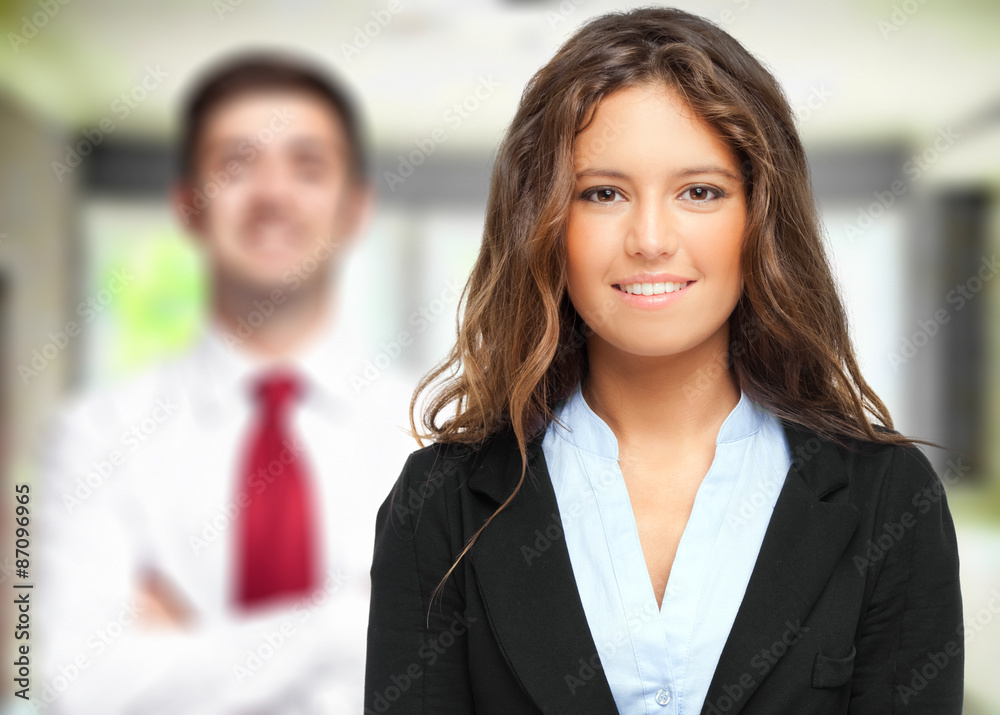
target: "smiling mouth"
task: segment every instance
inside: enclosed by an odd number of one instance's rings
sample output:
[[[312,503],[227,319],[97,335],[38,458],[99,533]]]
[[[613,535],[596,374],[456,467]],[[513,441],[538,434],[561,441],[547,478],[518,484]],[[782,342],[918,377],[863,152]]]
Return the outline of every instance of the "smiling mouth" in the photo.
[[[680,291],[691,285],[695,281],[690,281],[682,283],[667,282],[657,283],[648,283],[614,284],[613,286],[616,290],[633,295],[658,295]]]
[[[267,228],[256,228],[246,233],[244,237],[245,246],[251,250],[269,253],[295,251],[298,247],[298,237],[292,229],[269,227]]]

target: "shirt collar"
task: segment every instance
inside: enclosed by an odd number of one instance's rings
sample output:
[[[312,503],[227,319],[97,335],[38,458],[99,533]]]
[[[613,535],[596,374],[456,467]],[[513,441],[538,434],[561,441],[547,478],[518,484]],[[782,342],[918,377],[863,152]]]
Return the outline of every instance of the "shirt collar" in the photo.
[[[254,354],[245,349],[238,335],[229,330],[214,316],[208,320],[195,351],[195,369],[207,379],[198,383],[203,385],[203,392],[194,396],[204,406],[218,409],[235,397],[250,398],[253,381],[263,372],[279,365],[293,368],[301,377],[305,385],[305,400],[335,410],[343,408],[356,398],[356,392],[351,385],[352,369],[357,366],[355,349],[360,343],[353,329],[343,320],[338,320],[331,310],[319,331],[303,348],[293,355],[281,359],[265,358]]]
[[[556,408],[552,427],[564,439],[579,449],[603,457],[618,460],[619,454],[617,438],[609,426],[590,408],[582,394],[582,384],[578,381],[573,393]],[[751,399],[741,390],[739,401],[723,422],[716,441],[717,445],[735,442],[750,437],[761,429],[766,413],[763,408]]]

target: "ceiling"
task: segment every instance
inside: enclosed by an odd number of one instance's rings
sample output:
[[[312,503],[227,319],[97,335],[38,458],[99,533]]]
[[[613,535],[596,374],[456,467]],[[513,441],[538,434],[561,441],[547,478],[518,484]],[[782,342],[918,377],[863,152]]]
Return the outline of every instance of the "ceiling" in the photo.
[[[385,0],[342,2],[311,0],[178,0],[174,2],[104,0],[7,0],[0,5],[0,28],[9,42],[0,52],[0,93],[69,131],[97,126],[110,117],[120,135],[171,136],[179,97],[195,72],[227,51],[260,45],[303,51],[338,68],[354,87],[367,111],[375,145],[386,152],[408,147],[437,128],[447,128],[448,138],[441,152],[491,152],[502,133],[527,80],[579,24],[594,15],[623,7],[607,0],[568,0],[544,2],[485,0]],[[810,143],[902,140],[919,147],[947,125],[968,127],[967,160],[996,175],[1000,161],[1000,0],[856,0],[791,2],[787,0],[710,0],[674,4],[719,22],[775,72],[800,115],[800,131]],[[166,75],[124,118],[112,108],[117,98],[140,83],[151,67]],[[448,108],[469,96],[484,79],[497,87],[459,124],[444,122]]]

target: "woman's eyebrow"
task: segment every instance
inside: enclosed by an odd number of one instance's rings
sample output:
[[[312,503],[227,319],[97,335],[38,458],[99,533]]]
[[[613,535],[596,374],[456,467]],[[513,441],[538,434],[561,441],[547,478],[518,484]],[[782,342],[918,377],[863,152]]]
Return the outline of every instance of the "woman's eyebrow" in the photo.
[[[741,182],[741,178],[731,171],[723,167],[715,165],[708,165],[706,166],[693,167],[680,170],[673,175],[676,177],[683,177],[702,174],[715,174],[723,176],[737,182]]]
[[[577,180],[578,179],[586,177],[601,177],[626,180],[630,178],[627,174],[616,170],[596,168],[579,171],[576,175]]]
[[[731,171],[723,167],[714,165],[707,165],[680,169],[671,176],[675,178],[706,174],[716,174],[737,182],[742,181],[740,177]],[[590,168],[576,173],[576,179],[588,177],[601,177],[625,180],[630,179],[629,175],[618,170],[599,168]]]

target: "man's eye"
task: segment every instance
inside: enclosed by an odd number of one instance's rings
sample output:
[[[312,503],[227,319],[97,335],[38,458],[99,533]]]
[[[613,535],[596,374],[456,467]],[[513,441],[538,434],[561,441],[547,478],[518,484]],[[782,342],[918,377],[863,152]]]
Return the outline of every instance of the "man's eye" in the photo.
[[[721,198],[722,194],[720,190],[705,186],[695,186],[685,191],[683,195],[694,202],[705,203]]]
[[[302,157],[296,163],[296,167],[299,175],[308,178],[319,178],[323,175],[325,168],[325,163],[320,159],[312,157]]]
[[[234,164],[238,167],[236,171],[241,170],[245,164],[245,157],[238,155],[229,155],[227,156],[223,156],[212,162],[213,171],[214,170],[230,171]]]

